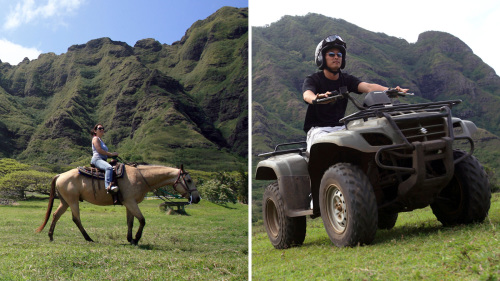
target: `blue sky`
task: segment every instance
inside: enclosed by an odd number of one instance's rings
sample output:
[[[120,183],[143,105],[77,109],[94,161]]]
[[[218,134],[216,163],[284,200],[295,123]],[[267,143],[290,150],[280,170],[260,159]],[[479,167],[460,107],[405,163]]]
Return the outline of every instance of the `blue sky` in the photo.
[[[66,52],[68,47],[75,44],[83,44],[95,38],[109,37],[113,40],[126,42],[132,46],[139,40],[147,38],[154,38],[162,43],[170,44],[181,39],[187,29],[197,20],[204,19],[223,6],[249,7],[250,25],[260,26],[278,21],[283,15],[304,15],[311,12],[342,19],[369,30],[403,38],[410,42],[415,42],[419,34],[425,31],[432,30],[448,32],[461,39],[480,57],[500,75],[500,36],[496,35],[496,31],[500,25],[500,0],[481,0],[473,2],[466,0],[427,0],[411,1],[389,0],[352,0],[337,3],[327,0],[287,1],[252,0],[82,0],[0,0],[0,60],[15,65],[25,57],[36,59],[40,53],[52,52],[59,54]]]
[[[77,44],[83,44],[93,39],[104,37],[108,37],[115,41],[123,41],[132,46],[139,40],[152,37],[162,43],[170,44],[181,39],[189,27],[195,22],[206,18],[224,6],[240,7],[248,7],[248,0],[90,0],[0,0],[0,60],[16,66],[25,56],[31,60],[36,59],[40,53],[53,52],[57,54],[65,53],[70,46]]]
[[[340,1],[318,0],[296,1],[288,1],[286,5],[279,1],[259,0],[250,0],[250,26],[262,26],[278,21],[283,15],[305,15],[309,13],[322,14],[329,17],[343,19],[362,28],[372,31],[385,33],[390,36],[401,37],[412,43],[416,42],[420,33],[431,30],[447,32],[457,37],[467,44],[481,59],[495,70],[497,75],[500,75],[500,37],[497,32],[500,25],[500,1],[496,0],[424,0],[412,1],[390,0],[358,0]]]

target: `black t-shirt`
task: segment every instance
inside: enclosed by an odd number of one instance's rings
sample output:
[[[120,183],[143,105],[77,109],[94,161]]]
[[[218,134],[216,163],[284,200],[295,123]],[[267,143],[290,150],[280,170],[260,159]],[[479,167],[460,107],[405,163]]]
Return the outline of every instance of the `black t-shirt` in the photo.
[[[311,127],[343,126],[338,120],[344,117],[348,101],[347,99],[338,99],[335,103],[321,104],[308,104],[303,130],[307,133]],[[320,71],[306,77],[303,84],[303,92],[310,90],[316,94],[324,93],[329,91],[332,92],[336,90],[338,91],[340,87],[347,86],[348,91],[358,93],[358,86],[361,82],[358,78],[341,72],[338,80],[331,80],[325,77],[323,71]]]

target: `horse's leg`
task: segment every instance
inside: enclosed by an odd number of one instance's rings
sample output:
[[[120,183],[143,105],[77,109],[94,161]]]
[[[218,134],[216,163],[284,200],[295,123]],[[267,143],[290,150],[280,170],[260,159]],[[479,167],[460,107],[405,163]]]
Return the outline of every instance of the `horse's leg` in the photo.
[[[50,239],[50,241],[53,241],[53,235],[56,224],[59,219],[64,213],[67,210],[68,206],[68,205],[61,196],[60,203],[60,204],[56,211],[55,211],[53,215],[53,219],[49,230],[48,235]]]
[[[94,242],[89,236],[83,227],[81,223],[80,216],[79,207],[79,203],[77,202],[73,204],[72,203],[71,209],[73,217],[73,221],[77,226],[86,240],[90,242]]]
[[[126,208],[127,220],[128,231],[127,234],[127,239],[129,243],[132,243],[132,233],[134,218],[133,214],[127,209]]]
[[[138,203],[132,202],[134,203],[126,203],[125,206],[127,209],[127,213],[130,212],[133,216],[137,218],[140,224],[136,234],[136,237],[130,241],[129,242],[134,245],[137,245],[142,236],[142,232],[145,225],[146,224],[145,219],[140,210],[137,204]],[[127,216],[127,220],[129,221],[129,219]],[[133,219],[134,218],[130,219],[133,220]],[[131,230],[132,229],[128,230],[131,231]]]

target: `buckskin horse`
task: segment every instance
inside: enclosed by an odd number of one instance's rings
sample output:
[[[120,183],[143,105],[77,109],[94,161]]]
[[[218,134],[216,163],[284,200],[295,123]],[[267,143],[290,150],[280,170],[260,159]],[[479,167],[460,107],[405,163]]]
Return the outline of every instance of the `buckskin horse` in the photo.
[[[145,219],[140,210],[137,204],[143,201],[147,193],[167,185],[173,185],[174,189],[191,202],[197,204],[200,200],[200,196],[189,174],[184,171],[182,165],[180,169],[162,166],[146,165],[126,165],[124,175],[119,181],[120,196],[120,200],[126,209],[128,230],[127,235],[127,241],[136,246],[142,236],[142,232],[145,225]],[[79,202],[83,200],[93,204],[102,206],[113,205],[113,200],[111,195],[106,193],[105,187],[95,189],[93,179],[79,174],[77,168],[55,176],[52,181],[48,207],[44,221],[40,227],[36,230],[37,233],[41,232],[47,223],[53,207],[56,188],[59,194],[60,204],[54,213],[48,235],[51,241],[53,241],[53,235],[56,224],[59,219],[70,206],[72,214],[73,221],[87,241],[93,242],[83,227],[80,219]],[[137,231],[135,239],[132,238],[132,232],[134,217],[138,219],[140,225]],[[104,185],[102,182],[98,185]]]

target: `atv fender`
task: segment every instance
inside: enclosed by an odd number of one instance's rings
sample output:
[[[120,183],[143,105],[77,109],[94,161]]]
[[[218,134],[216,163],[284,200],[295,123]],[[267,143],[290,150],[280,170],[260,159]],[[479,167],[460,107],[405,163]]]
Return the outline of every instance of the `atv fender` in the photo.
[[[393,144],[393,140],[397,142],[402,141],[399,135],[391,128],[389,123],[384,117],[365,121],[361,120],[357,120],[350,123],[349,130],[340,130],[326,134],[316,139],[312,145],[311,150],[311,158],[314,159],[313,152],[319,152],[313,147],[319,144],[331,144],[339,147],[353,149],[365,153],[376,153],[380,146],[369,141],[370,137],[374,135],[379,136],[388,141],[383,145]]]
[[[305,158],[298,154],[292,153],[294,154],[287,154],[274,156],[259,162],[256,171],[256,180],[277,180],[280,194],[283,199],[284,203],[285,212],[288,217],[297,217],[312,214],[310,207],[311,198],[310,197],[311,190],[310,185],[310,179],[308,171],[308,164]]]

